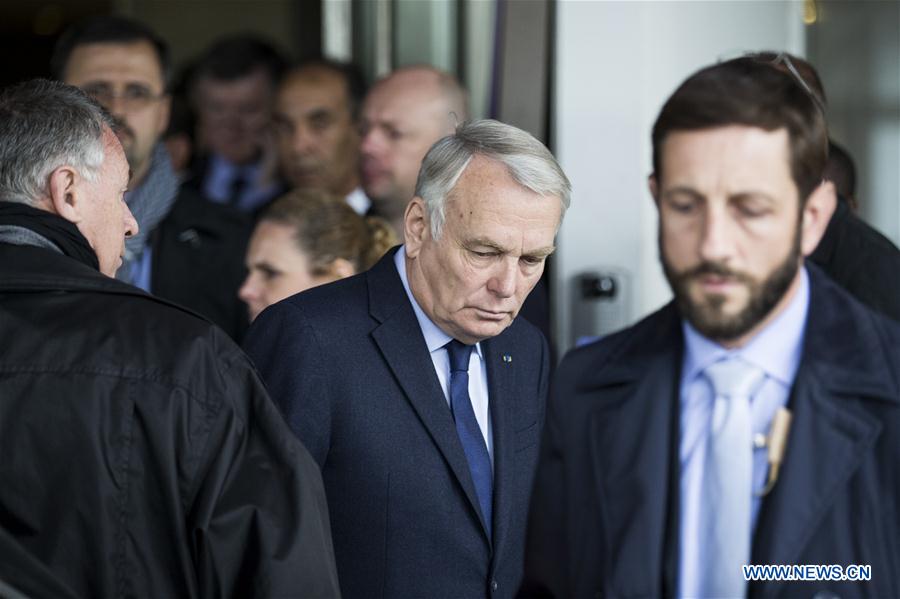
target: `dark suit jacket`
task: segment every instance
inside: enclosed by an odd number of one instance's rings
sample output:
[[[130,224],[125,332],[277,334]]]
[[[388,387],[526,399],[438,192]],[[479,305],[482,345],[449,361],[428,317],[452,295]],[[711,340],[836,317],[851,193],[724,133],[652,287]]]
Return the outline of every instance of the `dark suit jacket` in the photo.
[[[900,321],[900,252],[892,242],[872,227],[854,215],[845,202],[841,199],[818,246],[809,259],[820,266],[832,279],[869,307],[888,316],[896,321]]]
[[[514,595],[521,578],[527,508],[543,420],[548,379],[548,352],[545,340],[533,326],[519,319],[500,335],[482,343],[487,370],[494,449],[493,544],[481,522],[475,490],[449,407],[442,391],[418,323],[393,262],[394,249],[366,273],[301,293],[265,310],[249,330],[245,345],[290,425],[321,466],[328,499],[340,583],[345,597],[506,597]]]
[[[249,324],[247,307],[238,297],[238,291],[246,275],[245,254],[252,226],[250,217],[228,206],[210,203],[190,188],[183,187],[169,213],[153,233],[150,241],[153,253],[151,279],[151,290],[153,294],[186,307],[213,321],[233,339],[240,342]]]
[[[554,380],[529,523],[523,595],[570,597],[672,597],[677,575],[679,474],[678,467],[679,404],[678,393],[683,346],[680,318],[672,303],[631,328],[567,355]],[[839,596],[900,597],[900,327],[861,305],[810,265],[811,297],[802,361],[788,402],[794,416],[780,478],[762,504],[752,545],[753,564],[869,564],[872,568],[872,582],[776,582],[750,584],[750,597]]]

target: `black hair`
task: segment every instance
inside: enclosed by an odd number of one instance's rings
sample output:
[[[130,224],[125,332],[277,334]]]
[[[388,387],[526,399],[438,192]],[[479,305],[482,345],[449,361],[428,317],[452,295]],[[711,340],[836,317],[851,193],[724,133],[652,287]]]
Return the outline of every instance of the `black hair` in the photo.
[[[63,32],[56,42],[50,62],[51,73],[54,78],[61,81],[65,80],[65,71],[72,53],[77,46],[99,43],[133,43],[143,41],[149,42],[155,49],[163,78],[164,88],[168,90],[171,74],[171,66],[169,49],[165,41],[146,25],[138,21],[124,17],[111,15],[93,17],[79,22],[71,26]]]

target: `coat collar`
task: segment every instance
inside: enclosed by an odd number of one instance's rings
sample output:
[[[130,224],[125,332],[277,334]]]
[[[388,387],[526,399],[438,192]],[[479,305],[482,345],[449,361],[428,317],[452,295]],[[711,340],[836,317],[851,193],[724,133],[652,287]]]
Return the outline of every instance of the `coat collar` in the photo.
[[[0,291],[14,290],[19,291],[85,291],[138,296],[148,298],[152,297],[141,290],[104,275],[96,270],[58,252],[40,247],[0,244],[0,261],[3,265],[3,275],[0,279]]]

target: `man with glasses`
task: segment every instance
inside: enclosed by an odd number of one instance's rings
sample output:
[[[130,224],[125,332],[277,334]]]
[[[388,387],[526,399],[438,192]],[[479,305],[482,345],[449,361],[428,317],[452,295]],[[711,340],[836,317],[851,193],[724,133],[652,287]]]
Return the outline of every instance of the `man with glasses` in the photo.
[[[552,390],[530,514],[523,595],[570,597],[696,597],[897,596],[900,591],[900,511],[900,326],[858,302],[808,260],[826,229],[834,194],[833,183],[822,179],[827,156],[827,134],[823,111],[801,83],[770,60],[742,57],[702,69],[687,79],[665,103],[652,131],[653,171],[648,184],[659,214],[659,255],[675,301],[628,329],[570,353],[559,366]],[[772,580],[743,566],[776,565],[789,567]]]
[[[125,257],[116,278],[191,308],[212,320],[235,338],[246,328],[246,308],[237,298],[237,290],[243,278],[243,255],[249,233],[249,222],[239,211],[208,204],[198,194],[187,189],[179,192],[179,183],[166,150],[160,139],[168,124],[171,100],[167,90],[170,73],[168,49],[164,41],[144,24],[123,17],[101,16],[78,23],[63,33],[57,44],[50,64],[55,78],[80,88],[102,104],[116,118],[118,135],[132,171],[126,201],[140,226],[140,232],[127,240]]]

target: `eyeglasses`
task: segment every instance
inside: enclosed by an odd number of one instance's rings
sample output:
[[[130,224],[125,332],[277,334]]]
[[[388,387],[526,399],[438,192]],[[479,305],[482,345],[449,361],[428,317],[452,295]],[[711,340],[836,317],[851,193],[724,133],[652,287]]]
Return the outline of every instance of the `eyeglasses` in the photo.
[[[781,52],[775,56],[775,58],[771,60],[771,64],[776,68],[782,65],[793,78],[812,99],[822,114],[825,115],[825,108],[823,100],[819,96],[809,85],[799,72],[788,54]]]
[[[106,108],[110,108],[116,99],[120,101],[123,109],[128,112],[141,110],[165,97],[165,93],[157,93],[145,86],[134,84],[127,85],[122,93],[116,93],[108,84],[95,84],[83,87],[82,90],[88,95]]]

